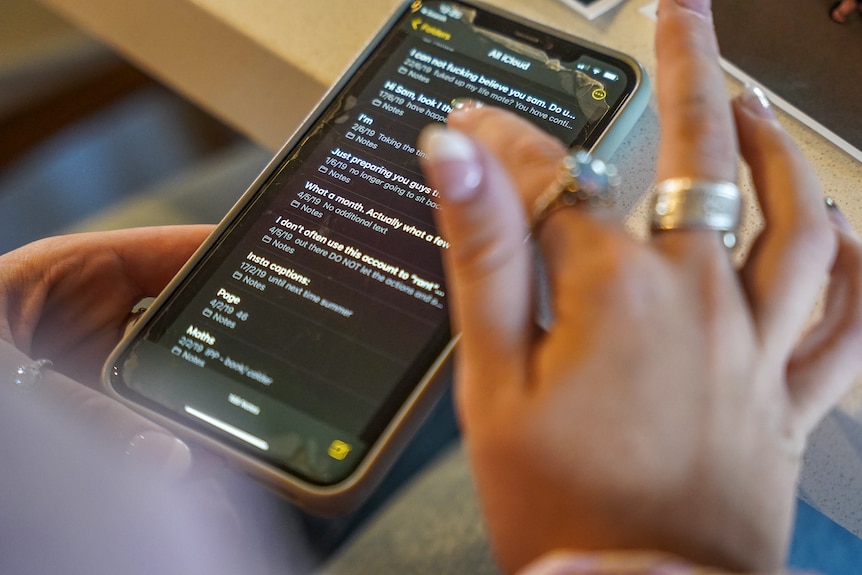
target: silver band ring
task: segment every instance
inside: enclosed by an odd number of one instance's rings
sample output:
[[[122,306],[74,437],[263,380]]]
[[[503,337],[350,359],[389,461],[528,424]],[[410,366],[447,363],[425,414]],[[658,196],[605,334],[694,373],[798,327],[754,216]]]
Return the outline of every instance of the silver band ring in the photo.
[[[739,189],[734,182],[719,180],[705,180],[689,178],[671,178],[656,184],[652,198],[651,211],[651,227],[652,231],[681,229],[690,230],[712,230],[722,232],[725,245],[732,248],[736,243],[736,235],[741,219],[742,201]]]
[[[591,207],[609,207],[613,205],[615,193],[619,183],[619,177],[614,166],[594,158],[585,150],[577,150],[570,153],[562,160],[557,178],[548,187],[534,202],[532,210],[532,228],[539,228],[549,214],[559,208],[584,204]]]

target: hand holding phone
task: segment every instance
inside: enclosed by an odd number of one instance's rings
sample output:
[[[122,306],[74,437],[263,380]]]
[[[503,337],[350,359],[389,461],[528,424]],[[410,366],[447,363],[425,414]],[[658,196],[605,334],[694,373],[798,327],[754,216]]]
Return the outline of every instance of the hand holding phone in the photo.
[[[450,244],[434,226],[437,192],[422,178],[417,134],[429,123],[445,121],[453,99],[467,97],[513,110],[571,146],[582,146],[608,156],[644,109],[649,95],[641,67],[632,59],[476,3],[419,1],[404,5],[278,155],[108,361],[104,382],[115,396],[181,434],[206,443],[303,506],[319,512],[342,512],[359,503],[373,488],[447,384],[446,360],[454,345],[448,318],[448,296],[440,255]]]

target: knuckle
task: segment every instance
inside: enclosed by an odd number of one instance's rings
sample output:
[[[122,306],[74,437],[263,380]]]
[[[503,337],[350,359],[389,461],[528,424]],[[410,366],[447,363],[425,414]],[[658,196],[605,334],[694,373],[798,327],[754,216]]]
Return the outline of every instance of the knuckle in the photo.
[[[708,98],[693,94],[681,102],[675,113],[668,137],[685,144],[676,148],[672,162],[686,173],[680,175],[705,176],[727,179],[736,173],[737,157],[736,143],[728,123],[723,115],[714,114],[716,104]],[[705,170],[716,173],[701,173]]]
[[[560,305],[566,305],[570,302],[574,306],[573,313],[579,313],[579,302],[584,300],[593,302],[597,309],[607,307],[620,311],[637,315],[641,306],[656,299],[655,271],[657,262],[645,251],[615,234],[595,235],[579,254],[577,266],[555,266],[559,268],[561,290],[567,293],[581,293],[581,298],[564,298]]]
[[[467,124],[456,126],[470,133],[475,137],[507,166],[534,168],[556,164],[565,153],[565,149],[561,142],[522,118],[500,108],[488,107],[476,111]]]
[[[565,154],[564,148],[557,140],[543,134],[528,133],[520,132],[505,139],[501,139],[491,144],[491,149],[505,168],[510,174],[519,190],[529,198],[539,194],[556,176],[561,160]]]
[[[496,159],[510,175],[517,187],[528,201],[540,193],[556,175],[560,160],[566,154],[566,149],[560,141],[539,129],[526,120],[510,112],[492,106],[488,106],[456,118],[457,122],[453,126],[476,138]]]
[[[552,137],[542,133],[532,131],[528,133],[522,133],[506,142],[498,142],[499,154],[508,165],[520,165],[532,169],[551,166],[555,168],[565,152],[561,143]]]

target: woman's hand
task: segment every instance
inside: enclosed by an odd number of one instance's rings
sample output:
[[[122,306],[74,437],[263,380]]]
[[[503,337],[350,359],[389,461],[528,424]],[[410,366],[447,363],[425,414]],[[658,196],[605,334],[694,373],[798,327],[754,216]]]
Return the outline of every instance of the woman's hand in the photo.
[[[0,452],[5,466],[0,471],[0,537],[16,543],[0,561],[0,565],[25,565],[28,572],[57,572],[59,564],[66,573],[273,573],[273,564],[288,572],[304,572],[309,561],[299,527],[284,509],[274,509],[269,498],[221,465],[220,459],[196,449],[193,460],[189,448],[167,431],[94,388],[106,358],[124,332],[133,306],[145,297],[157,296],[213,229],[206,225],[135,229],[47,238],[0,257]],[[16,366],[29,364],[29,357],[52,359],[54,367],[43,371],[39,382],[22,394],[9,380]]]
[[[212,229],[209,225],[144,228],[46,238],[0,256],[0,339],[9,342],[29,356],[50,358],[57,370],[88,385],[96,386],[105,359],[123,334],[133,306],[143,298],[158,295]]]
[[[109,352],[117,344],[125,329],[133,306],[143,298],[158,295],[212,229],[209,225],[150,228],[83,234],[44,239],[0,256],[0,377],[0,403],[13,410],[20,399],[6,381],[19,365],[27,365],[32,357],[52,360],[53,369],[45,372],[37,390],[40,408],[74,423],[90,436],[92,445],[81,447],[97,451],[103,448],[120,465],[138,465],[147,472],[160,471],[172,477],[182,476],[189,470],[191,461],[188,447],[163,429],[90,387],[97,387],[101,370]]]
[[[788,541],[801,454],[812,427],[849,387],[862,365],[862,247],[838,212],[828,213],[816,175],[758,95],[752,91],[728,103],[707,0],[661,0],[657,35],[658,101],[663,134],[656,180],[674,176],[735,181],[739,151],[750,167],[766,224],[741,269],[735,269],[717,231],[674,230],[657,233],[646,243],[631,239],[611,210],[581,206],[553,212],[536,237],[546,262],[557,321],[549,332],[539,332],[534,325],[534,261],[527,237],[529,207],[555,177],[565,150],[558,142],[508,113],[488,107],[452,112],[448,130],[432,129],[423,137],[427,174],[442,196],[439,222],[451,245],[446,258],[455,323],[461,331],[456,392],[467,445],[494,547],[505,570],[512,571],[551,549],[655,549],[725,568],[773,569],[781,565]],[[805,329],[826,280],[830,286],[824,315],[811,330]]]

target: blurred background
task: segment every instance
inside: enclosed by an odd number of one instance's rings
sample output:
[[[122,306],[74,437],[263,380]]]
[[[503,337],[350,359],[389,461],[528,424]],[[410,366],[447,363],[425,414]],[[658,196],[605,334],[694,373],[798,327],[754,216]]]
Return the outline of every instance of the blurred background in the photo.
[[[0,254],[42,237],[72,231],[156,224],[218,221],[268,161],[272,152],[262,149],[157,82],[32,0],[0,0],[0,213]]]

